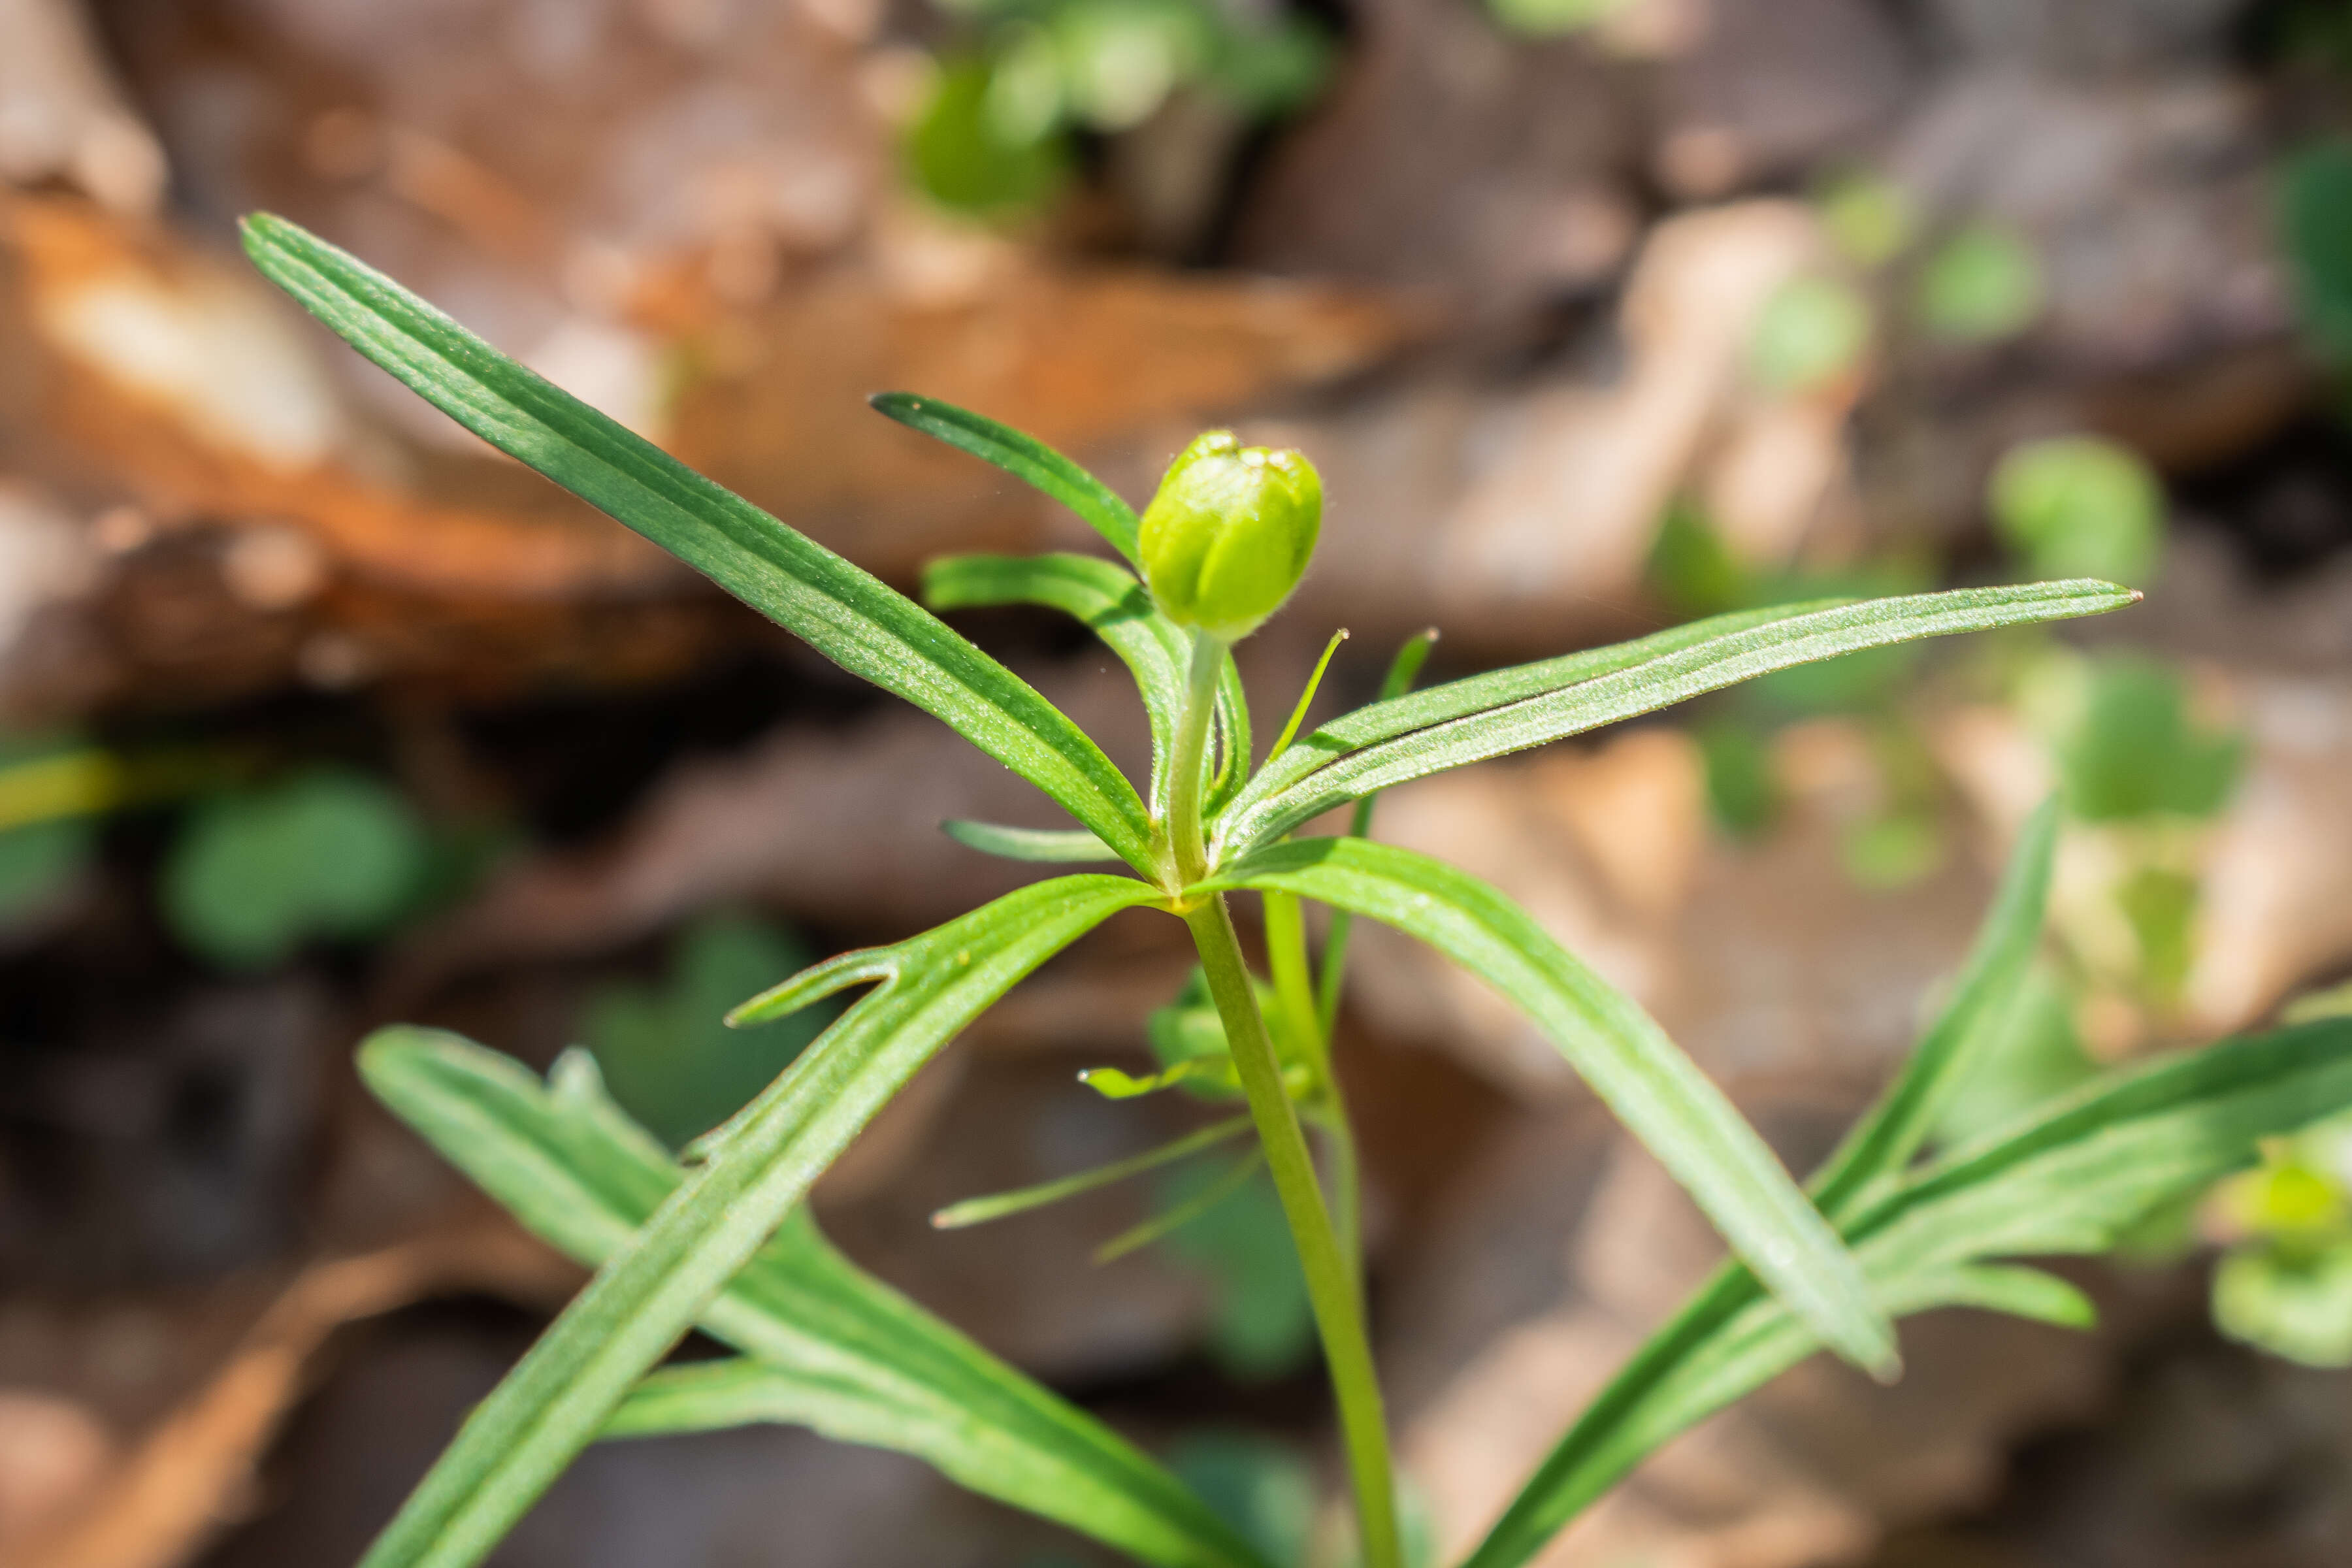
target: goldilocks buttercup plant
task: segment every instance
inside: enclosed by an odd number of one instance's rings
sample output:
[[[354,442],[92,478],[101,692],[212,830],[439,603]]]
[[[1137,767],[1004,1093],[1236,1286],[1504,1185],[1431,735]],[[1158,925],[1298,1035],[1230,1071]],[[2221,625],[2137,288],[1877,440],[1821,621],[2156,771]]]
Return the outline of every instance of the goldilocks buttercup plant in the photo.
[[[1383,699],[1296,738],[1297,718],[1255,769],[1247,704],[1228,654],[1295,586],[1320,527],[1321,490],[1307,461],[1209,435],[1184,452],[1142,519],[1103,484],[1042,444],[948,404],[892,393],[877,408],[1028,481],[1090,522],[1119,556],[963,557],[938,563],[925,583],[932,607],[1026,603],[1067,612],[1089,626],[1132,670],[1151,723],[1152,777],[1140,794],[1066,715],[930,613],[502,356],[394,283],[282,219],[247,222],[246,247],[263,271],[348,342],[474,432],[654,540],[851,671],[928,710],[1046,793],[1078,826],[1060,832],[955,824],[964,842],[1024,859],[1124,862],[1125,870],[1045,879],[928,932],[820,963],[736,1009],[737,1023],[774,1019],[849,987],[869,987],[764,1091],[678,1160],[615,1109],[583,1055],[566,1057],[547,1081],[446,1032],[395,1026],[364,1044],[361,1068],[376,1092],[532,1228],[597,1273],[462,1429],[364,1559],[369,1568],[471,1564],[485,1555],[584,1446],[599,1438],[777,1420],[919,1456],[964,1484],[1155,1564],[1265,1568],[1257,1552],[1169,1473],[1111,1432],[856,1269],[826,1244],[801,1204],[814,1180],[926,1060],[1021,978],[1118,910],[1148,908],[1187,923],[1223,1037],[1150,1080],[1100,1074],[1113,1094],[1176,1079],[1238,1090],[1247,1120],[1205,1129],[1167,1157],[1252,1133],[1296,1242],[1337,1405],[1363,1563],[1401,1568],[1394,1486],[1354,1237],[1355,1173],[1330,1038],[1349,918],[1381,920],[1431,943],[1520,1007],[1717,1224],[1735,1257],[1575,1423],[1467,1562],[1478,1568],[1518,1564],[1657,1443],[1819,1346],[1892,1377],[1895,1316],[1958,1303],[2078,1322],[2087,1309],[2062,1281],[2002,1259],[2097,1249],[2149,1206],[2251,1160],[2257,1141],[2352,1103],[2352,1023],[2315,1023],[2109,1079],[1990,1139],[1917,1161],[1948,1088],[2001,1028],[2040,928],[2053,818],[2035,819],[1966,973],[1902,1076],[1806,1193],[1660,1028],[1497,890],[1441,863],[1365,837],[1370,801],[1384,786],[1540,744],[1790,665],[1915,638],[2098,613],[2132,602],[2129,590],[2085,580],[1749,611],[1409,693],[1423,643],[1407,647]],[[1251,974],[1227,907],[1241,891],[1264,898],[1271,985]],[[669,1349],[696,1325],[737,1350],[735,1358],[662,1369]],[[1310,968],[1300,900],[1335,911],[1319,977]],[[1302,839],[1295,830],[1352,802],[1352,832]],[[1041,1201],[1036,1193],[981,1201],[967,1219]],[[1318,1174],[1307,1130],[1330,1152]]]

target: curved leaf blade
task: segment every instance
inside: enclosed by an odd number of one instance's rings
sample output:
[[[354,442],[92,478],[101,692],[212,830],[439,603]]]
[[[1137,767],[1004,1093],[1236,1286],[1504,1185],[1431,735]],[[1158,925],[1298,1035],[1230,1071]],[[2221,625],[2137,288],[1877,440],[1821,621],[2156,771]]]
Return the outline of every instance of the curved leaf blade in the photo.
[[[1140,573],[1138,514],[1118,494],[1067,457],[1031,437],[972,411],[941,400],[902,392],[887,392],[868,397],[870,405],[894,420],[976,457],[1013,476],[1068,508],[1094,529]]]
[[[484,1557],[593,1435],[631,1387],[701,1315],[862,1127],[927,1059],[1021,977],[1117,910],[1160,900],[1156,889],[1129,878],[1088,874],[1036,883],[907,942],[829,961],[772,994],[803,1003],[851,984],[880,981],[822,1034],[765,1092],[698,1145],[708,1153],[603,1268],[466,1423],[364,1558],[362,1568],[464,1568]],[[398,1039],[413,1032],[397,1028],[376,1037]]]
[[[1808,1324],[1848,1358],[1885,1377],[1897,1367],[1891,1330],[1869,1298],[1857,1265],[1759,1138],[1718,1090],[1635,1004],[1591,973],[1500,891],[1451,867],[1394,846],[1347,837],[1306,839],[1261,850],[1191,891],[1245,888],[1287,891],[1390,924],[1430,944],[1486,982],[1542,1027],[1600,1097],[1689,1192],[1731,1244]]]
[[[1215,714],[1219,752],[1217,767],[1203,805],[1205,817],[1212,820],[1249,784],[1254,752],[1252,724],[1245,692],[1235,660],[1228,654],[1219,673]],[[1154,790],[1155,807],[1166,810],[1160,791]]]
[[[927,567],[923,585],[926,603],[935,611],[1025,604],[1061,610],[1092,628],[1127,666],[1135,679],[1149,719],[1153,752],[1151,800],[1154,820],[1165,822],[1169,816],[1167,761],[1185,697],[1185,676],[1190,658],[1190,641],[1153,604],[1147,589],[1131,574],[1110,562],[1065,552],[1026,557],[976,553],[942,558]],[[1212,813],[1238,793],[1246,781],[1251,742],[1248,707],[1236,668],[1229,657],[1220,672],[1216,712],[1221,764],[1207,804]]]
[[[832,1438],[910,1453],[975,1490],[1058,1521],[1141,1561],[1171,1568],[1259,1568],[1250,1550],[1180,1481],[1114,1433],[856,1267],[828,1244],[803,1207],[795,1209],[699,1319],[705,1330],[746,1353],[743,1359],[657,1372],[635,1386],[603,1429],[605,1437],[696,1429],[757,1420],[805,1425]],[[416,1033],[383,1038],[364,1048],[362,1071],[377,1096],[533,1232],[583,1263],[596,1265],[624,1247],[686,1173],[606,1096],[592,1058],[567,1052],[544,1084],[513,1060],[452,1037]]]
[[[1131,672],[1146,710],[1151,736],[1155,803],[1184,699],[1189,645],[1182,633],[1160,614],[1141,583],[1117,564],[1091,557],[1059,552],[1028,557],[975,553],[944,557],[927,565],[921,583],[926,604],[935,611],[1029,604],[1061,611],[1091,628]]]
[[[1811,1184],[1818,1206],[1833,1220],[1843,1218],[1879,1183],[1895,1176],[1918,1150],[1966,1070],[2011,1021],[2012,1010],[2039,944],[2049,895],[2059,823],[2059,803],[2053,796],[2028,819],[1950,998],[1925,1035],[1892,1086],[1850,1133]]]
[[[981,853],[1031,863],[1081,864],[1117,860],[1118,857],[1092,833],[1083,829],[1058,830],[1027,828],[961,819],[944,819],[940,827],[951,839]]]
[[[1497,710],[1626,669],[1723,636],[1834,605],[1833,600],[1738,611],[1665,629],[1642,637],[1491,671],[1415,690],[1402,689],[1319,726],[1281,758],[1271,759],[1237,804],[1244,810],[1294,785],[1338,758],[1446,722]],[[1424,648],[1402,686],[1407,689],[1426,652]],[[1434,643],[1437,629],[1422,634]]]
[[[929,1219],[933,1228],[952,1229],[989,1223],[1066,1200],[1184,1160],[1241,1135],[1250,1129],[1249,1120],[1244,1115],[1214,1122],[1139,1153],[1026,1187],[964,1199],[934,1212]]]
[[[2051,1109],[1931,1163],[1843,1226],[1883,1309],[1897,1316],[1944,1305],[1983,1307],[2080,1327],[2086,1304],[2061,1282],[1988,1263],[1998,1258],[2093,1254],[2110,1248],[2150,1211],[2253,1162],[2262,1142],[2352,1108],[2352,1019],[2331,1019],[2208,1048],[2095,1082]],[[1810,1354],[1820,1342],[1736,1267],[1713,1279],[1634,1358],[1564,1436],[1462,1568],[1516,1568],[1534,1558],[1568,1522],[1659,1445]]]
[[[1262,773],[1238,797],[1217,826],[1219,844],[1240,849],[1271,841],[1322,812],[1392,784],[1549,742],[1783,668],[1868,648],[1928,637],[2105,613],[2137,602],[2137,592],[2109,584],[2079,580],[1923,595],[1843,605],[1745,612],[1612,647],[1445,685],[1359,710],[1319,729]],[[1543,687],[1532,695],[1508,695],[1531,682]]]
[[[243,221],[245,248],[257,268],[345,341],[474,433],[652,540],[854,674],[926,710],[1045,791],[1139,868],[1148,865],[1149,822],[1141,799],[1088,737],[1026,683],[898,593],[503,355],[395,282],[284,219],[258,214]]]

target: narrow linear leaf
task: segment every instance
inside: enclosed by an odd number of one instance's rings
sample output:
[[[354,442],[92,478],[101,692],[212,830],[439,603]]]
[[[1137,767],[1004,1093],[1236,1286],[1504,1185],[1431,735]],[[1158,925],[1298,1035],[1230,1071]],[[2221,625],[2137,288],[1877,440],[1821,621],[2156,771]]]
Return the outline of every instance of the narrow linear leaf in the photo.
[[[1269,759],[1280,756],[1290,745],[1310,709],[1322,679],[1340,644],[1349,638],[1349,631],[1342,626],[1332,635],[1314,667],[1287,721],[1270,748]]]
[[[1193,1079],[1202,1079],[1225,1089],[1237,1090],[1238,1083],[1229,1056],[1222,1052],[1215,1055],[1190,1058],[1152,1075],[1138,1077],[1115,1067],[1090,1068],[1077,1074],[1080,1082],[1105,1099],[1114,1100],[1131,1100],[1164,1090]]]
[[[1251,1124],[1245,1115],[1216,1122],[1148,1151],[1064,1177],[1012,1191],[963,1200],[934,1213],[929,1223],[937,1229],[961,1228],[1026,1212],[1115,1184],[1211,1149],[1244,1132]]]
[[[2110,1249],[2148,1214],[2256,1160],[2260,1143],[2352,1108],[2352,1019],[2333,1019],[2221,1044],[2092,1083],[2073,1097],[1910,1173],[1842,1226],[1883,1309],[1896,1316],[1945,1305],[1984,1307],[2079,1327],[2089,1307],[2059,1280],[1987,1267],[1990,1259],[2092,1254]],[[1516,1568],[1537,1556],[1559,1531],[1660,1444],[1810,1354],[1819,1341],[1736,1267],[1714,1278],[1633,1358],[1563,1437],[1462,1568]]]
[[[1439,628],[1433,626],[1411,637],[1400,647],[1384,676],[1377,701],[1395,701],[1409,693],[1440,637]]]
[[[1738,1319],[1716,1340],[1681,1363],[1661,1386],[1660,1395],[1615,1433],[1609,1458],[1616,1465],[1610,1486],[1643,1457],[1707,1415],[1731,1405],[1820,1349],[1819,1342],[1786,1313],[1774,1311]],[[2019,1266],[1971,1265],[1923,1272],[1889,1282],[1874,1282],[1874,1296],[1891,1317],[1903,1318],[1946,1307],[2000,1311],[2079,1332],[2095,1325],[2095,1307],[2069,1283],[2039,1269]]]
[[[1229,653],[1220,671],[1215,710],[1219,759],[1204,805],[1204,820],[1213,819],[1249,783],[1254,757],[1254,738],[1246,695],[1234,660]],[[1160,804],[1160,793],[1154,791],[1155,806]]]
[[[1725,1266],[1649,1339],[1564,1436],[1494,1531],[1493,1541],[1541,1543],[1648,1449],[1642,1443],[1662,1441],[1678,1427],[1643,1425],[1644,1412],[1705,1412],[1738,1397],[1745,1386],[1729,1388],[1712,1405],[1700,1394],[1685,1393],[1676,1405],[1659,1392],[1685,1363],[1705,1353],[1739,1313],[1764,1294],[1754,1276],[1736,1263]],[[1964,1057],[1980,1047],[1974,1028],[1954,1030],[1955,1022],[1976,1010],[1975,997],[2000,981],[2019,949],[2037,938],[2056,822],[2045,809],[2026,826],[1950,1003],[1932,1026],[1911,1061],[1809,1185],[1825,1214],[1841,1220],[1880,1173],[1896,1173],[1916,1142],[1896,1131],[1931,1112],[1937,1084],[1956,1079]],[[1528,1535],[1530,1519],[1543,1521],[1540,1534]],[[1939,1063],[1931,1048],[1940,1037],[1946,1047]]]
[[[1075,864],[1117,860],[1118,857],[1097,836],[1085,829],[1056,830],[1025,828],[960,819],[947,819],[940,824],[942,832],[956,842],[986,854],[1025,862]]]
[[[1094,529],[1139,572],[1139,515],[1120,497],[1070,458],[1034,438],[970,410],[939,399],[890,391],[869,397],[870,405],[894,420],[976,457],[1017,478],[1067,507]]]
[[[924,1413],[898,1408],[856,1380],[828,1376],[821,1370],[781,1367],[752,1356],[740,1356],[658,1369],[639,1382],[606,1423],[600,1436],[604,1439],[667,1436],[766,1424],[803,1426],[837,1440],[913,1452],[909,1445],[849,1435],[877,1426],[893,1432],[919,1425]]]
[[[1264,1152],[1254,1149],[1233,1161],[1227,1168],[1199,1192],[1163,1213],[1139,1224],[1099,1245],[1092,1255],[1092,1261],[1099,1266],[1119,1259],[1185,1227],[1240,1192],[1264,1163]]]
[[[1322,965],[1317,981],[1316,1009],[1319,1036],[1327,1042],[1333,1038],[1343,989],[1353,917],[1349,911],[1332,910],[1323,947]],[[1381,702],[1393,701],[1409,692],[1441,635],[1433,626],[1415,635],[1401,645],[1385,674],[1378,699]],[[1360,796],[1355,803],[1348,831],[1349,836],[1360,838],[1370,837],[1377,792]]]
[[[1147,812],[1139,795],[1089,738],[1032,688],[910,600],[505,356],[389,279],[281,217],[256,214],[243,222],[245,248],[257,268],[352,346],[474,433],[654,541],[853,673],[925,709],[1045,792],[1139,869],[1149,865]]]
[[[1875,1184],[1895,1175],[1915,1155],[1968,1069],[2010,1023],[2040,940],[2049,892],[2059,823],[2059,803],[2053,797],[2029,818],[1949,1001],[1926,1033],[1894,1084],[1848,1135],[1811,1184],[1816,1203],[1833,1220],[1843,1217]]]
[[[464,1568],[484,1557],[593,1435],[627,1391],[698,1319],[861,1128],[928,1058],[1022,976],[1115,911],[1158,900],[1154,889],[1130,879],[1090,874],[1036,883],[907,942],[829,961],[772,994],[772,1010],[786,1010],[851,984],[878,981],[740,1113],[702,1142],[708,1152],[476,1411],[363,1559],[364,1568]],[[431,1032],[394,1030],[376,1037],[396,1039]]]
[[[793,1422],[834,1438],[908,1452],[976,1490],[1059,1521],[1149,1563],[1248,1568],[1251,1553],[1181,1483],[1107,1428],[856,1268],[830,1246],[803,1208],[796,1209],[701,1316],[704,1329],[746,1353],[746,1360],[656,1373],[637,1385],[603,1429],[605,1436],[697,1429],[752,1420]],[[569,1051],[543,1084],[512,1060],[452,1037],[418,1032],[380,1037],[363,1050],[362,1071],[377,1095],[536,1234],[583,1263],[596,1264],[620,1248],[684,1177],[677,1163],[606,1095],[593,1058]]]
[[[2043,1270],[2024,1266],[1987,1264],[1958,1267],[1940,1279],[1929,1274],[1918,1277],[1920,1300],[1931,1305],[1976,1308],[2041,1322],[2050,1326],[2086,1331],[2097,1326],[2097,1310],[2088,1297],[2072,1284]],[[1889,1300],[1889,1312],[1906,1313],[1912,1310]]]
[[[1144,586],[1117,563],[1066,552],[1025,557],[975,553],[941,558],[926,568],[922,586],[927,605],[937,611],[1027,604],[1061,610],[1092,628],[1131,671],[1147,712],[1153,746],[1152,808],[1155,820],[1168,819],[1166,762],[1184,699],[1190,641],[1155,605]],[[1229,657],[1220,673],[1216,713],[1221,760],[1206,808],[1212,812],[1236,795],[1245,781],[1252,742],[1248,708],[1236,669]]]
[[[1430,944],[1491,985],[1547,1033],[1600,1097],[1691,1194],[1738,1254],[1839,1352],[1884,1377],[1898,1368],[1891,1330],[1869,1298],[1858,1267],[1759,1138],[1718,1090],[1635,1004],[1584,967],[1507,896],[1467,874],[1411,851],[1357,838],[1315,838],[1263,849],[1189,892],[1243,888],[1287,890],[1388,923]]]
[[[1822,601],[1734,612],[1669,628],[1637,639],[1507,668],[1411,692],[1410,679],[1395,692],[1323,724],[1279,759],[1270,759],[1236,804],[1244,809],[1299,783],[1337,758],[1384,742],[1567,689],[1724,636],[1834,605],[1838,601]],[[1415,675],[1427,654],[1426,647],[1413,662]],[[1391,672],[1406,658],[1401,648]]]
[[[1130,670],[1147,711],[1152,741],[1154,779],[1160,777],[1182,706],[1189,645],[1183,634],[1157,610],[1140,582],[1115,563],[1082,555],[1057,553],[1027,557],[968,553],[939,559],[925,568],[922,584],[926,605],[937,611],[1027,604],[1060,610],[1092,628]]]
[[[1834,606],[1742,613],[1623,645],[1446,685],[1359,710],[1319,729],[1262,771],[1220,819],[1217,843],[1232,850],[1268,842],[1324,811],[1395,784],[1555,741],[1783,668],[1867,648],[1933,637],[2103,613],[2137,602],[2135,590],[2084,580],[1921,595]],[[1512,696],[1532,683],[1538,694]]]

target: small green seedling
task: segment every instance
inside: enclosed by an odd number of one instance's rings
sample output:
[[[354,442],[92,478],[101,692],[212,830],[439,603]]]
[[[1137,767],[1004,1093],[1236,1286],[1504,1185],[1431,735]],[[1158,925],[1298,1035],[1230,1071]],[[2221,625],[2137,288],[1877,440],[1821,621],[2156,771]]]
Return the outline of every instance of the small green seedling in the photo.
[[[1748,347],[1748,374],[1766,392],[1800,395],[1851,376],[1866,353],[1874,329],[1872,307],[1861,291],[1845,281],[1806,274],[1788,281],[1768,299],[1754,326]]]
[[[282,960],[310,938],[350,940],[380,934],[411,909],[426,875],[430,844],[426,829],[396,790],[368,774],[341,767],[316,767],[259,788],[223,794],[198,805],[182,832],[165,866],[160,889],[164,914],[175,933],[194,951],[227,968],[258,968]]]
[[[2044,281],[2040,258],[2025,239],[2006,226],[1979,221],[1958,230],[1926,258],[1916,282],[1916,307],[1918,321],[1932,334],[1955,342],[1990,342],[2017,335],[2032,324],[2044,303]]]
[[[2258,1142],[2352,1103],[2352,1024],[2325,1020],[2112,1078],[1923,1164],[1916,1157],[1958,1072],[2001,1030],[2039,935],[2055,816],[2035,818],[1961,982],[1903,1074],[1806,1192],[1653,1020],[1499,891],[1453,868],[1364,836],[1380,789],[1580,733],[1777,669],[1926,637],[2096,614],[2132,603],[2131,590],[2087,580],[1739,611],[1639,639],[1407,692],[1414,647],[1385,697],[1258,756],[1227,643],[1289,593],[1320,520],[1306,458],[1195,447],[1179,465],[1153,528],[1096,479],[1034,439],[950,405],[893,393],[876,407],[1030,482],[1095,526],[1118,557],[962,558],[928,574],[933,605],[1037,603],[1081,619],[1130,668],[1151,723],[1154,773],[1141,792],[1037,691],[916,604],[514,363],[390,280],[289,223],[261,216],[245,228],[254,262],[324,322],[461,424],[663,545],[854,673],[929,711],[1045,793],[1076,825],[1050,835],[971,828],[964,841],[1052,861],[1092,857],[1124,868],[1045,878],[923,934],[820,962],[735,1009],[739,1023],[780,1018],[852,987],[867,988],[745,1108],[677,1159],[614,1106],[584,1053],[564,1058],[548,1080],[444,1031],[394,1026],[362,1047],[361,1068],[377,1094],[530,1227],[598,1272],[459,1433],[368,1552],[367,1568],[457,1567],[482,1560],[580,1451],[594,1439],[778,1420],[921,1457],[961,1482],[1151,1564],[1265,1568],[1266,1554],[1163,1466],[848,1264],[820,1236],[803,1202],[814,1180],[920,1066],[1019,980],[1117,912],[1146,909],[1185,922],[1222,1031],[1230,1076],[1291,1236],[1334,1394],[1366,1568],[1402,1568],[1397,1485],[1366,1326],[1351,1138],[1330,1053],[1346,916],[1380,920],[1432,944],[1525,1012],[1721,1228],[1735,1259],[1643,1348],[1564,1436],[1465,1563],[1513,1568],[1660,1442],[1822,1345],[1885,1378],[1898,1372],[1893,1318],[1958,1303],[2079,1324],[2089,1310],[2071,1287],[2009,1258],[2099,1250],[2148,1208],[2252,1161]],[[1239,892],[1264,900],[1271,984],[1251,973],[1227,904]],[[664,1368],[668,1351],[697,1325],[738,1354]],[[1301,900],[1336,911],[1319,974],[1310,966]],[[1301,838],[1297,830],[1344,805],[1357,832]],[[1255,469],[1202,488],[1193,477],[1210,461]]]
[[[1276,118],[1304,107],[1327,79],[1332,50],[1325,32],[1314,22],[1274,7],[1238,7],[1211,0],[940,0],[961,27],[967,45],[943,58],[923,105],[908,127],[905,147],[908,172],[918,189],[948,208],[981,216],[1015,216],[1039,206],[1060,189],[1078,163],[1072,133],[1112,134],[1135,129],[1181,96],[1205,102],[1245,123]]]
[[[2145,461],[2127,449],[2097,437],[2077,436],[2022,443],[2004,455],[1989,481],[1987,497],[1997,531],[2032,569],[2061,574],[2094,574],[2144,586],[2154,577],[2165,539],[2165,502],[2160,484]]]

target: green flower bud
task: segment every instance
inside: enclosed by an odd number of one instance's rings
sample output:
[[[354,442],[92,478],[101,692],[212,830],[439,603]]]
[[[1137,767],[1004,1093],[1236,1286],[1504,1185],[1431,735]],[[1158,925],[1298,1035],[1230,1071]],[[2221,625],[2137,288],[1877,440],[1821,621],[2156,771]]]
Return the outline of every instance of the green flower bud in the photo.
[[[1280,605],[1302,577],[1318,539],[1322,500],[1319,476],[1298,451],[1241,447],[1230,431],[1212,431],[1198,437],[1174,459],[1140,521],[1140,553],[1150,588],[1162,611],[1181,626],[1196,627],[1228,644],[1246,637]]]

